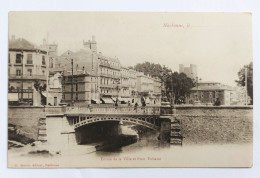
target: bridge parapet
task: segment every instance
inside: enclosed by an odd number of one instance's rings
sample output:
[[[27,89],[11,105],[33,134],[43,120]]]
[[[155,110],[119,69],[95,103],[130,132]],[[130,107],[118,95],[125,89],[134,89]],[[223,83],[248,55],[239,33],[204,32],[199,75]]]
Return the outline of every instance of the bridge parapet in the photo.
[[[95,106],[72,106],[66,108],[66,114],[81,113],[94,113],[103,114],[101,113],[108,114],[136,114],[155,115],[160,115],[161,111],[161,107],[159,106],[153,106],[139,107],[135,107],[137,108],[130,106],[132,107],[124,106],[113,107]]]

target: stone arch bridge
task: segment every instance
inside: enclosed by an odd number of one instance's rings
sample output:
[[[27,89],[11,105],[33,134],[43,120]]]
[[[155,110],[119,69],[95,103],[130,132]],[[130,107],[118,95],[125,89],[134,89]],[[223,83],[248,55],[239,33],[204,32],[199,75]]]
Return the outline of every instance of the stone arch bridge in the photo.
[[[75,136],[77,144],[82,142],[77,140],[83,140],[90,135],[97,135],[101,132],[107,132],[109,133],[118,132],[117,125],[118,127],[118,123],[129,123],[135,125],[139,125],[150,129],[159,131],[161,133],[166,132],[170,132],[170,143],[180,143],[181,136],[180,129],[180,123],[177,118],[177,115],[171,113],[173,112],[170,107],[163,108],[159,106],[155,107],[146,107],[144,108],[140,107],[136,108],[130,107],[117,107],[119,108],[111,107],[78,107],[67,107],[65,112],[60,115],[56,115],[52,114],[46,115],[46,140],[55,143],[58,138],[56,140],[54,134],[57,137],[61,136],[66,137],[65,140],[73,140]],[[85,134],[86,130],[90,132],[89,134]],[[95,124],[95,128],[90,128]]]

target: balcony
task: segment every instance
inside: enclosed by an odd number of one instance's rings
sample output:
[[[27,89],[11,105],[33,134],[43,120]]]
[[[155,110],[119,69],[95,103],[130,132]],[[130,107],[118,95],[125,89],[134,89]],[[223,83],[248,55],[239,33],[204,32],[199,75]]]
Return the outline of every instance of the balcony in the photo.
[[[9,78],[8,78],[9,80],[16,79],[31,80],[36,80],[34,79],[39,80],[47,80],[47,76],[43,75],[31,75],[25,74],[22,76],[23,75],[18,76],[14,74],[9,74]]]
[[[21,92],[26,93],[33,93],[33,89],[8,89],[8,93],[23,93]]]
[[[107,77],[112,78],[112,75],[111,74],[101,73],[100,76],[103,77]]]
[[[120,70],[120,68],[110,64],[108,63],[102,62],[98,65],[105,67],[107,67],[113,69]]]
[[[115,84],[100,84],[100,87],[105,88],[116,88],[118,86]]]

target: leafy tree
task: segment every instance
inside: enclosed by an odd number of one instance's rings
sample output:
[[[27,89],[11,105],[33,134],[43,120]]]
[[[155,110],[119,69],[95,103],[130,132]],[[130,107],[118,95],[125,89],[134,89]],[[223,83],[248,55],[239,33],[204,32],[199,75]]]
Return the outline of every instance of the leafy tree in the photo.
[[[181,99],[183,102],[188,95],[189,95],[190,91],[191,88],[194,87],[194,83],[193,83],[192,79],[188,78],[185,73],[180,73],[180,74],[176,72],[172,73],[171,69],[168,68],[164,66],[163,67],[159,64],[156,64],[148,62],[143,62],[145,63],[139,63],[133,68],[136,70],[142,72],[147,75],[148,74],[153,77],[157,77],[161,79],[162,83],[162,94],[163,98],[166,97],[170,102],[172,98],[175,104],[180,103]]]
[[[44,97],[43,96],[42,92],[45,91],[46,91],[47,85],[45,83],[41,83],[39,80],[35,80],[34,83],[34,87],[36,90],[37,91],[41,94],[41,103],[42,105],[46,105],[46,98]]]
[[[161,75],[162,70],[163,72],[163,68],[160,64],[156,64],[152,63],[145,61],[147,62],[142,63],[138,63],[138,64],[134,66],[134,69],[141,72],[144,72],[145,75],[149,74],[150,76],[155,77],[160,77]]]
[[[245,66],[239,70],[238,74],[238,78],[239,78],[236,82],[238,86],[243,86],[244,88],[245,84],[245,68],[247,68],[247,93],[249,97],[250,95],[251,100],[251,104],[253,104],[253,62],[250,62],[250,64]]]
[[[184,102],[185,98],[190,94],[190,89],[195,86],[191,78],[188,78],[185,73],[180,73],[180,74],[176,72],[170,74],[169,74],[166,80],[166,88],[167,98],[172,98],[174,103],[177,104]]]

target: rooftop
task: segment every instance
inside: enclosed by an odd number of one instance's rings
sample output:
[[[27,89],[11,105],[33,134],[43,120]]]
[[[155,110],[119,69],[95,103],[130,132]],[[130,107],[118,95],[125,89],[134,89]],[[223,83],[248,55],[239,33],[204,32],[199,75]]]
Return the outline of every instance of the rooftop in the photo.
[[[213,85],[211,86],[202,86],[194,87],[190,90],[194,91],[198,90],[202,91],[206,91],[219,90],[227,90],[231,91],[232,89],[232,88],[228,86],[222,85],[218,86],[220,85]]]

